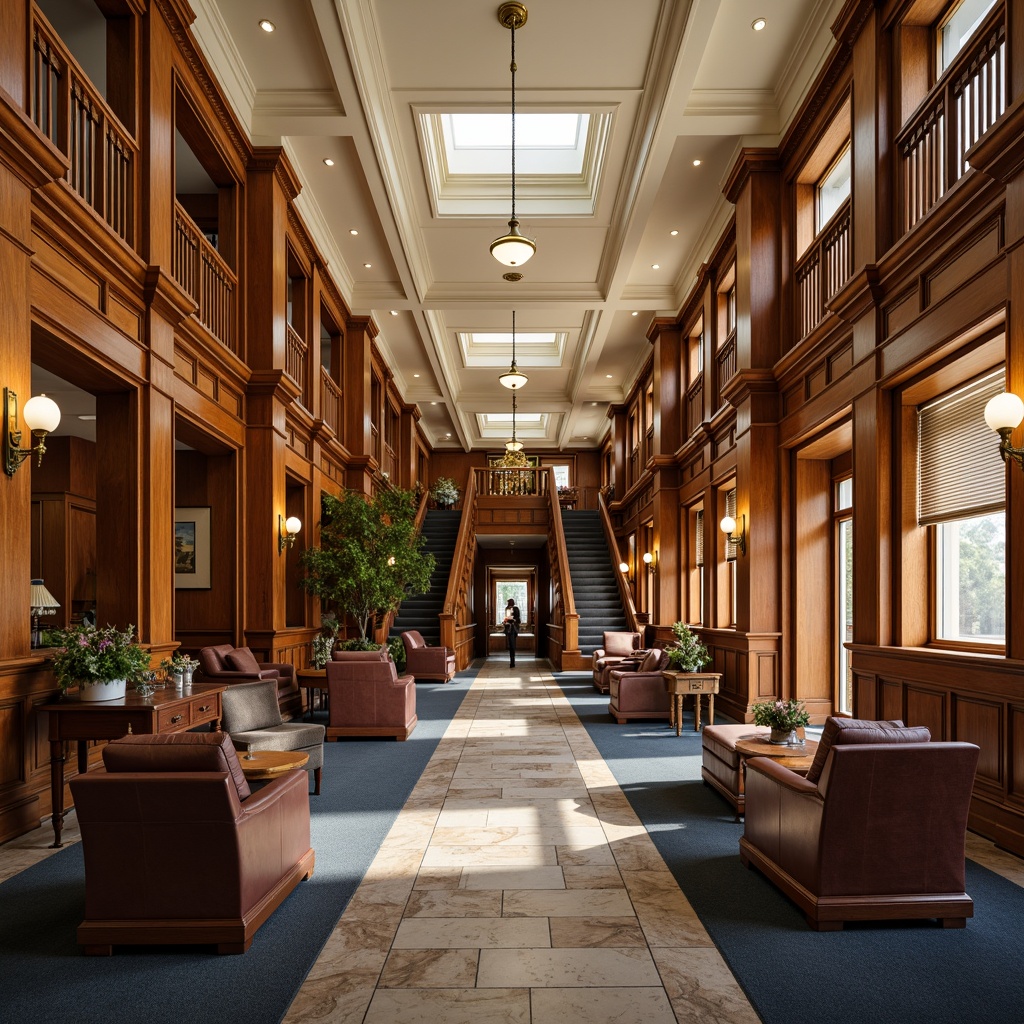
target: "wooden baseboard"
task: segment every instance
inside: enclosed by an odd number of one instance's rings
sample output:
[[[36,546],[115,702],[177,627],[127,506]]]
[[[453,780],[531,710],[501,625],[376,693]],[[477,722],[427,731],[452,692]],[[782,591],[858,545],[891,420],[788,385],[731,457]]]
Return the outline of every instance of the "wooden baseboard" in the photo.
[[[387,726],[326,726],[326,739],[333,740],[349,737],[361,737],[370,738],[374,737],[393,738],[404,741],[411,735],[418,721],[418,716],[414,715],[410,722],[405,727]]]

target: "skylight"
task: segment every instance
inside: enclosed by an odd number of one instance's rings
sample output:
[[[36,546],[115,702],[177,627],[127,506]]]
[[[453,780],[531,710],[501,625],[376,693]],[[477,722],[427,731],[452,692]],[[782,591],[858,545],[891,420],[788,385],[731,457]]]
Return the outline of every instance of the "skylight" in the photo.
[[[547,114],[534,113],[517,115],[517,175],[544,174],[580,174],[583,164],[589,124],[589,114]],[[449,174],[506,174],[510,172],[511,154],[511,115],[495,113],[457,113],[442,115],[442,127]]]
[[[459,332],[457,335],[465,367],[507,367],[511,358],[512,346],[512,336],[510,331],[474,331],[470,332]],[[520,367],[557,367],[561,365],[568,336],[566,331],[516,331],[517,359]]]

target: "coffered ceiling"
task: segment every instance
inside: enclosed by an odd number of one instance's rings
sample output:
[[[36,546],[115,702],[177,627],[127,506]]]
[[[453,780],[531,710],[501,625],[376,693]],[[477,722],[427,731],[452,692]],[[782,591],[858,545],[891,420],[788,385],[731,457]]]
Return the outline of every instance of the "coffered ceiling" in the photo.
[[[296,204],[354,313],[372,315],[380,328],[379,340],[404,399],[419,405],[424,430],[435,447],[499,449],[492,415],[511,412],[511,394],[496,381],[510,354],[506,338],[489,345],[481,335],[510,332],[512,309],[517,311],[517,361],[531,381],[518,395],[519,414],[540,414],[524,433],[531,451],[594,446],[608,429],[607,404],[621,401],[650,351],[644,333],[653,315],[674,315],[732,211],[720,192],[740,146],[775,144],[825,59],[841,0],[528,0],[528,21],[516,34],[518,113],[589,113],[594,160],[587,181],[517,175],[518,211],[523,233],[537,240],[537,254],[521,269],[522,280],[509,284],[487,247],[508,228],[509,178],[446,176],[439,126],[445,113],[509,113],[510,32],[497,21],[497,0],[189,0],[198,14],[193,30],[254,144],[285,146],[303,184]],[[534,332],[547,333],[540,345],[527,343]],[[275,24],[272,34],[259,28],[260,18]],[[767,20],[762,32],[751,28],[756,17]]]

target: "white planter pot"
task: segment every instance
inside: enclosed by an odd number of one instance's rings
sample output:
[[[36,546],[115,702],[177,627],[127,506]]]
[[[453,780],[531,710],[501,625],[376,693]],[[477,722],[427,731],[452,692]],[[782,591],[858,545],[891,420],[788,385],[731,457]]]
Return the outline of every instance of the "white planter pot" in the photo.
[[[91,683],[80,683],[79,690],[79,701],[106,701],[125,697],[126,683],[125,679],[107,681]]]

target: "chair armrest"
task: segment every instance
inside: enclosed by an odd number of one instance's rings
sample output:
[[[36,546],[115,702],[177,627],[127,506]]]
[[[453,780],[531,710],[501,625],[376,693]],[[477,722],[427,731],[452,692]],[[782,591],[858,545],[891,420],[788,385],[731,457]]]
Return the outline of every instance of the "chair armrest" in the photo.
[[[292,680],[294,676],[294,666],[290,663],[260,663],[260,669],[263,671],[272,670],[276,670],[281,679]]]
[[[206,679],[213,683],[220,681],[234,682],[249,681],[257,681],[270,678],[277,678],[271,674],[262,670],[256,673],[233,670],[225,670],[212,673],[203,673],[202,678]]]
[[[767,757],[752,757],[747,760],[746,767],[748,772],[755,772],[760,774],[788,790],[798,794],[815,795],[819,793],[817,784],[810,782],[804,777],[792,771],[771,758]]]

